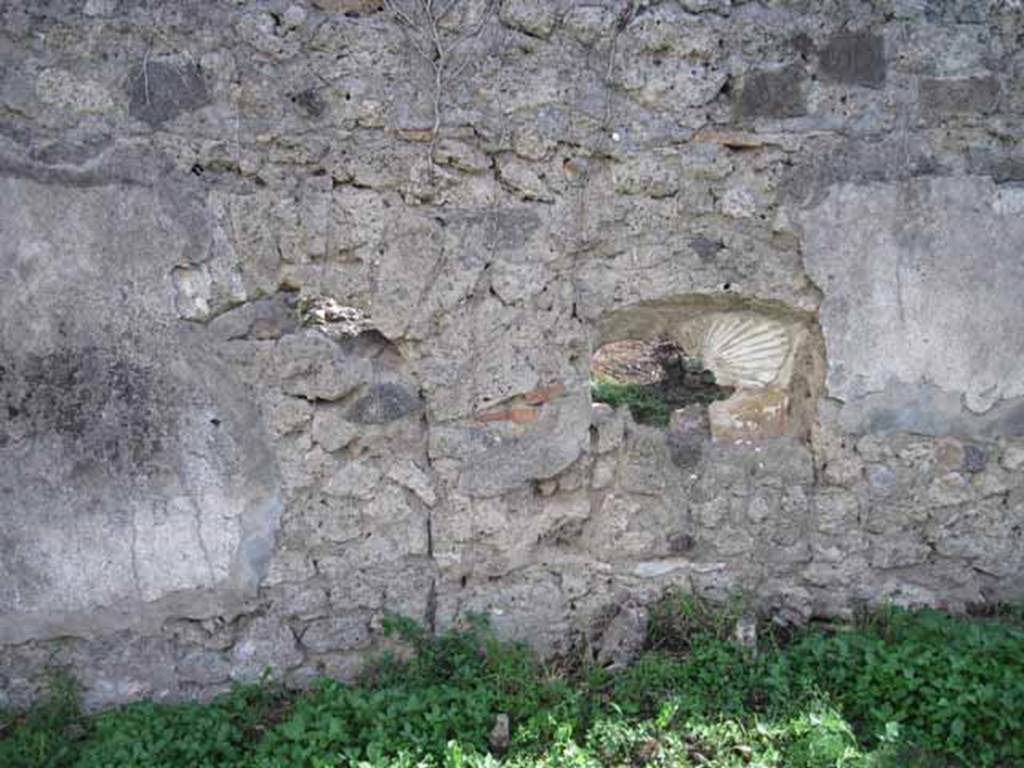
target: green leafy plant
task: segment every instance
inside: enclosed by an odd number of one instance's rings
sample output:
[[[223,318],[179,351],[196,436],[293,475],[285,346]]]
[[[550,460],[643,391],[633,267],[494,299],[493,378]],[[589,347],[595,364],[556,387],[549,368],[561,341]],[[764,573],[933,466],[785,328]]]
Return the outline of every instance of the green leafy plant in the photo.
[[[291,706],[287,694],[277,686],[265,682],[262,686],[240,686],[209,704],[164,705],[145,702],[101,714],[93,720],[92,737],[82,748],[75,768],[104,768],[109,765],[124,768],[141,768],[158,765],[171,766],[231,766],[243,764],[253,740],[261,738],[267,723],[279,718]]]
[[[667,426],[670,419],[671,409],[668,403],[663,399],[649,386],[637,384],[621,383],[609,378],[602,378],[591,382],[591,397],[594,402],[606,403],[614,408],[627,406],[635,420],[639,423],[655,426]]]
[[[46,695],[41,704],[21,715],[0,715],[0,765],[10,768],[34,768],[38,766],[70,766],[75,755],[75,744],[86,735],[88,723],[80,710],[78,683],[65,671],[56,667],[47,673],[45,683]]]
[[[737,621],[752,610],[752,598],[744,593],[736,593],[723,603],[714,603],[697,595],[675,588],[670,588],[650,609],[650,620],[648,634],[648,644],[652,649],[680,653],[688,651],[694,639],[703,640],[710,638],[721,641],[729,640],[734,634]]]
[[[484,621],[473,618],[465,627],[435,636],[407,619],[388,619],[385,629],[411,654],[381,656],[355,686],[324,679],[303,695],[266,682],[237,689],[207,704],[135,704],[87,718],[80,712],[74,681],[57,672],[49,682],[50,698],[31,712],[0,718],[0,766],[216,768],[325,768],[329,766],[389,766],[393,768],[596,768],[600,766],[709,766],[713,768],[879,768],[948,766],[997,767],[1024,764],[1024,668],[1024,630],[1010,609],[970,621],[931,611],[909,613],[893,609],[866,611],[847,627],[807,627],[778,642],[765,642],[757,654],[732,642],[736,618],[750,614],[750,603],[742,596],[718,605],[681,592],[670,592],[651,609],[649,648],[632,666],[614,673],[581,665],[546,666],[523,645],[499,641]],[[490,754],[489,735],[499,712],[509,716],[512,738],[501,754]]]

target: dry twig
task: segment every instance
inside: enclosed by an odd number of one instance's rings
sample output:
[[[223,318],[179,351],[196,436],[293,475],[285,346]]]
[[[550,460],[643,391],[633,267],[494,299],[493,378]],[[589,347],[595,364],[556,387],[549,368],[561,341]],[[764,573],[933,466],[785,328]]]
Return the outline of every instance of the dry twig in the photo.
[[[430,66],[433,77],[432,112],[433,116],[428,154],[431,166],[435,163],[436,151],[441,125],[442,101],[445,87],[462,73],[470,61],[467,57],[457,68],[453,66],[457,50],[469,40],[479,35],[493,8],[495,0],[487,0],[478,22],[468,29],[460,32],[447,33],[442,23],[463,0],[410,0],[402,5],[399,0],[385,0],[386,7],[399,23],[408,42],[415,52]]]

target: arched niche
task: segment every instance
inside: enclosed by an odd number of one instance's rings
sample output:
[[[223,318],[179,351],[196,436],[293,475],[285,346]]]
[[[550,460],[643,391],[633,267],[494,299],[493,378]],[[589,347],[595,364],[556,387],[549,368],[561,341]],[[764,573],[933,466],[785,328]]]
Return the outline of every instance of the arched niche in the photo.
[[[753,441],[781,437],[808,438],[824,380],[824,346],[815,315],[778,302],[731,295],[692,294],[665,300],[644,302],[611,312],[598,321],[593,345],[596,355],[592,365],[601,368],[603,350],[628,342],[641,351],[660,344],[677,347],[696,376],[706,372],[717,392],[706,398],[695,397],[693,402],[706,407],[708,428],[714,441]],[[693,408],[676,410],[668,420],[674,429],[693,421]]]

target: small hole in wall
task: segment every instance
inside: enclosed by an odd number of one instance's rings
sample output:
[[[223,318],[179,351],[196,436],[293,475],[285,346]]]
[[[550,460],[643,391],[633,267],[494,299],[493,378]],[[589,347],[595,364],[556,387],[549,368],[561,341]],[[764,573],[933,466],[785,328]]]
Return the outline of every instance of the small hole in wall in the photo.
[[[692,354],[670,339],[664,337],[652,340],[627,340],[608,343],[597,350],[591,361],[591,393],[593,401],[606,403],[612,407],[627,406],[636,422],[656,426],[668,426],[673,411],[697,404],[704,405],[730,396],[734,389],[717,385],[713,372],[706,369],[700,358]]]

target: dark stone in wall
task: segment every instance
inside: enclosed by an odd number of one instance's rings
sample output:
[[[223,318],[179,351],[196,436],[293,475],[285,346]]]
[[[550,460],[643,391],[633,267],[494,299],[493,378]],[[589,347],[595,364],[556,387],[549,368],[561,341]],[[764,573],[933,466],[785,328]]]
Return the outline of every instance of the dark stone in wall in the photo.
[[[690,405],[683,408],[683,413],[671,426],[666,435],[666,440],[673,463],[678,467],[686,469],[696,466],[702,459],[711,436],[706,407],[701,405]]]
[[[774,71],[762,70],[747,77],[737,98],[736,109],[739,118],[765,117],[778,118],[794,117],[806,114],[806,108],[802,86],[804,75],[802,68],[797,65],[790,65],[783,69]]]
[[[963,78],[926,78],[921,81],[919,94],[922,110],[926,116],[936,116],[963,113],[989,114],[997,109],[1001,93],[999,82],[993,75]]]
[[[790,39],[789,43],[793,50],[800,55],[805,60],[816,52],[816,47],[810,36],[802,32],[797,34]]]
[[[986,467],[988,462],[988,456],[986,451],[982,447],[975,445],[966,445],[964,448],[964,469],[969,472],[976,473],[983,471]]]
[[[709,261],[715,258],[718,252],[724,248],[724,244],[720,241],[716,240],[712,240],[705,237],[698,237],[689,241],[690,248],[699,256],[702,261]]]
[[[350,421],[361,424],[381,424],[391,422],[416,412],[420,409],[420,402],[417,396],[401,385],[389,382],[385,382],[372,386],[366,394],[354,403],[348,417]]]
[[[301,108],[310,116],[316,118],[322,116],[326,108],[326,104],[315,89],[310,88],[292,96],[291,101]]]
[[[886,72],[884,41],[880,36],[865,32],[833,36],[821,52],[820,63],[822,74],[830,80],[842,83],[872,87],[879,87],[885,82]]]
[[[974,174],[990,176],[996,183],[1000,183],[1024,181],[1024,154],[1014,154],[985,147],[968,147],[966,155],[967,169]]]
[[[151,61],[142,63],[131,77],[128,88],[130,100],[129,114],[154,128],[186,112],[193,111],[210,102],[206,85],[198,66],[173,64],[168,62]]]
[[[677,533],[669,537],[668,543],[669,551],[673,554],[684,554],[693,550],[696,545],[696,541],[693,536],[687,533]]]

